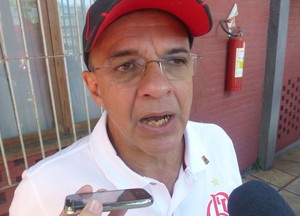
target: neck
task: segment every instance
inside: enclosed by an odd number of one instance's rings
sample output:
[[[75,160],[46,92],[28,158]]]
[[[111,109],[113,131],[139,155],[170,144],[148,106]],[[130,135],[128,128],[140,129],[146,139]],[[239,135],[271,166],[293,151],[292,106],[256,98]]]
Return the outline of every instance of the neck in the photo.
[[[157,140],[147,139],[140,145],[136,144],[136,142],[142,142],[140,141],[134,141],[124,138],[115,127],[110,127],[108,125],[107,129],[110,140],[114,147],[118,155],[123,161],[127,166],[140,175],[155,179],[165,184],[169,191],[172,197],[174,186],[179,174],[182,165],[185,145],[184,139],[183,135],[178,136],[177,142],[173,135],[170,139],[161,141],[162,140]],[[160,147],[157,143],[161,143],[166,144]]]
[[[134,153],[128,151],[128,149],[118,149],[117,151],[119,156],[126,164],[129,167],[134,171],[142,176],[144,176],[155,179],[165,184],[171,196],[172,196],[175,183],[177,179],[183,162],[184,148],[184,142],[182,141],[178,148],[167,154],[153,156],[141,151],[138,151]]]
[[[183,144],[182,147],[177,153],[177,155],[165,155],[161,157],[148,157],[147,159],[144,157],[140,157],[140,160],[138,161],[127,160],[122,158],[127,165],[133,170],[143,176],[146,176],[157,180],[165,184],[171,196],[172,196],[174,186],[179,174],[182,165],[183,159]]]

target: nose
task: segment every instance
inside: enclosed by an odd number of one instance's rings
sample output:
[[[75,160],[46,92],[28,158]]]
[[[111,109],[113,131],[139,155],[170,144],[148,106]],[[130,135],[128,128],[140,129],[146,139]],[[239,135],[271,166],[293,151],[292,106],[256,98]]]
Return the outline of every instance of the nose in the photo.
[[[160,62],[152,61],[154,62],[149,62],[149,63],[145,69],[145,74],[143,78],[140,82],[138,88],[138,95],[141,97],[145,97],[160,98],[173,92],[173,87],[171,83],[166,77],[163,72]]]

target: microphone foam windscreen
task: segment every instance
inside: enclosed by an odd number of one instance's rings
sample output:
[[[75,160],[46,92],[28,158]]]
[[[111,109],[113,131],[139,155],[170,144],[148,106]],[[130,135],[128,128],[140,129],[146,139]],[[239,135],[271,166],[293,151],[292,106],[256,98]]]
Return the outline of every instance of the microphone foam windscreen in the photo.
[[[295,216],[294,212],[286,202],[274,188],[263,182],[255,180],[246,183],[240,186],[233,190],[229,197],[228,204],[228,211],[230,216]]]

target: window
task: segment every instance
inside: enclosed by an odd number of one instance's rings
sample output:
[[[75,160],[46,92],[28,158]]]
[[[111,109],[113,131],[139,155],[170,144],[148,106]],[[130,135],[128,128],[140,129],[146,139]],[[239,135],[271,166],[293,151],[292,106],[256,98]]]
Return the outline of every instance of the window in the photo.
[[[101,115],[101,110],[92,100],[81,78],[81,71],[86,70],[82,59],[81,34],[85,20],[85,14],[92,1],[82,0],[52,0],[48,1],[26,0],[0,0],[0,108],[1,112],[0,119],[0,139],[2,158],[1,163],[7,164],[11,161],[23,160],[25,169],[32,164],[29,159],[32,155],[40,155],[41,158],[45,157],[48,151],[62,148],[72,143],[79,138],[89,133]],[[10,173],[6,173],[9,179]]]

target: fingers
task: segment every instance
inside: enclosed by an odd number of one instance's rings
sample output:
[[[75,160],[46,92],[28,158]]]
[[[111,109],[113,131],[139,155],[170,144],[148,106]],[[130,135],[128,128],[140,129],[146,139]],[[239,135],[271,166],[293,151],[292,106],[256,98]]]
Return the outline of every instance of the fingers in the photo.
[[[85,207],[82,211],[81,210],[80,216],[101,216],[103,207],[102,206],[102,205],[99,201],[95,200],[91,200]]]
[[[97,192],[104,192],[108,190],[105,189],[98,189]]]
[[[84,193],[88,193],[93,192],[93,190],[91,186],[89,185],[85,185],[81,187],[76,193],[77,194]]]
[[[76,192],[76,194],[83,193],[88,193],[93,191],[92,187],[90,185],[86,185],[82,187]],[[89,213],[90,210],[89,209],[85,211],[88,213],[84,213],[88,215],[82,215],[81,213],[81,216],[94,216],[101,215],[101,213],[99,214],[96,213],[92,214],[94,213]],[[95,211],[95,208],[97,212],[97,207],[93,206],[97,204],[91,204],[92,206],[87,207],[88,205],[85,207],[93,209],[92,210],[91,212]],[[59,216],[72,216],[72,215],[64,213],[66,212],[64,211],[62,211]],[[100,203],[101,207],[101,212],[102,210],[102,206]],[[76,215],[75,213],[74,215]]]
[[[109,215],[107,216],[124,216],[126,214],[127,210],[117,210],[115,211],[111,211]]]

